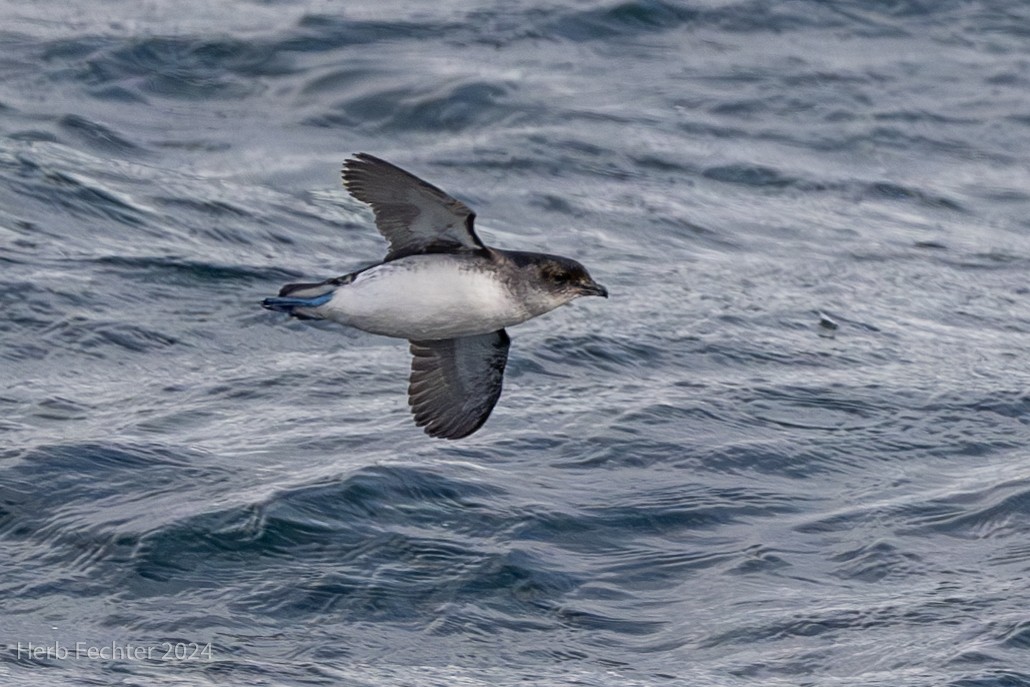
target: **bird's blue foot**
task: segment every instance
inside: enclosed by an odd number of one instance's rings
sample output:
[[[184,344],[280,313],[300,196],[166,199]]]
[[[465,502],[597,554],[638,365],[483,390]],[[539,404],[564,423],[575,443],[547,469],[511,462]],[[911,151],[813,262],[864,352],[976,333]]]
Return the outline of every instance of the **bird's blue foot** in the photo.
[[[270,310],[284,312],[303,319],[311,319],[313,315],[311,310],[327,303],[332,297],[332,291],[315,296],[307,297],[285,296],[265,298],[262,302],[262,307]]]

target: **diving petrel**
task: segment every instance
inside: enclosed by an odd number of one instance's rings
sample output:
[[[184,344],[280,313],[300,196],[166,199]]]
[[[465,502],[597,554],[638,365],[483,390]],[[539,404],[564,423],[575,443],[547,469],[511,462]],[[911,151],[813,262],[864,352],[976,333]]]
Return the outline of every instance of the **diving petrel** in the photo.
[[[594,281],[580,263],[569,258],[538,253],[488,248],[473,231],[475,213],[466,205],[402,169],[369,154],[360,153],[345,161],[342,172],[344,186],[354,198],[371,206],[377,228],[390,244],[385,261],[343,276],[316,283],[299,283],[283,286],[277,297],[264,299],[263,308],[285,312],[302,319],[328,319],[372,333],[408,339],[413,357],[408,392],[415,423],[431,436],[455,440],[470,435],[485,423],[500,395],[510,340],[504,328],[543,314],[584,295],[608,297],[607,289]]]

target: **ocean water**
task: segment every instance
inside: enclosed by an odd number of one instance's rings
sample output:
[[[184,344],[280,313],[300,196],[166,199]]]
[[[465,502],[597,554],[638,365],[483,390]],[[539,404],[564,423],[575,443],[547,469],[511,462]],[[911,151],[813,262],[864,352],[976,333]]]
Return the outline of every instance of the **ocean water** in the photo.
[[[0,681],[6,685],[471,685],[902,685],[976,687],[1030,685],[1030,5],[1020,0],[638,0],[355,2],[264,0],[30,3],[0,0]],[[560,253],[582,261],[613,297],[583,300],[515,328],[504,395],[484,429],[459,443],[429,439],[413,425],[406,404],[407,344],[329,324],[292,321],[258,307],[285,282],[337,276],[380,260],[386,249],[367,212],[338,183],[341,161],[360,150],[388,159],[452,193],[477,210],[480,236],[493,246]]]

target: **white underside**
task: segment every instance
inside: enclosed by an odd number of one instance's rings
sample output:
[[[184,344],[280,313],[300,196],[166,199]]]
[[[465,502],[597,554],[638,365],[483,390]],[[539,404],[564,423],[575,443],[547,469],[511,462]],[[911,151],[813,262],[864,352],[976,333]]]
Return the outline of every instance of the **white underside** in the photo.
[[[415,340],[447,339],[486,333],[524,321],[531,316],[526,307],[516,301],[502,282],[486,271],[440,255],[424,255],[407,257],[371,268],[359,274],[352,283],[338,287],[331,300],[316,310],[323,317],[376,334]]]

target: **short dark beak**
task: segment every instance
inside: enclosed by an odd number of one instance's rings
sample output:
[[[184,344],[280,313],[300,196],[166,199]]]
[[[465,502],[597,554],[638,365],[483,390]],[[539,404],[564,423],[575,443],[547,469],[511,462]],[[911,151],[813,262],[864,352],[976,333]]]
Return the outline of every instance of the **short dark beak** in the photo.
[[[608,298],[608,290],[603,286],[592,281],[591,284],[583,286],[582,291],[583,295],[590,295]]]

